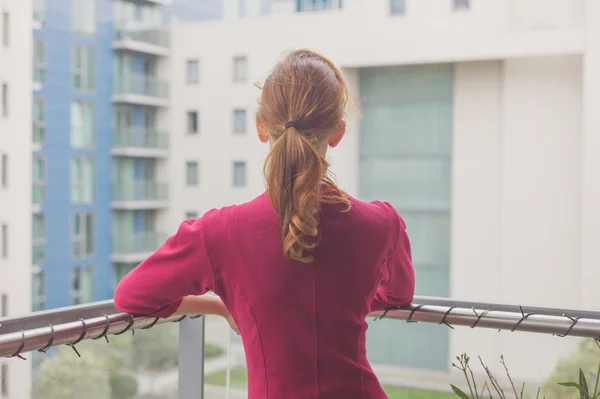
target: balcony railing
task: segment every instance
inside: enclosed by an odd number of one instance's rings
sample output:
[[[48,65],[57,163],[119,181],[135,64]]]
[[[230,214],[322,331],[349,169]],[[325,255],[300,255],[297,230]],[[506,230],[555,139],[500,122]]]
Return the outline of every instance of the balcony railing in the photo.
[[[154,251],[166,241],[167,236],[168,235],[152,231],[153,232],[145,232],[130,234],[123,234],[114,238],[113,253],[115,254],[124,255],[142,253],[149,253]]]
[[[169,87],[167,82],[150,75],[138,74],[126,74],[126,75],[116,77],[115,82],[114,95],[133,95],[151,97],[163,99],[168,98]]]
[[[134,127],[130,127],[128,128],[120,128],[115,131],[113,142],[113,146],[116,148],[147,149],[151,149],[164,150],[168,149],[168,135],[164,133],[158,133],[146,128]]]
[[[128,41],[139,42],[161,47],[168,48],[170,44],[168,31],[160,27],[147,28],[123,24],[119,24],[120,26],[115,27],[114,36],[114,41]]]
[[[168,198],[168,184],[149,180],[143,181],[136,181],[117,184],[113,184],[113,201],[166,201]]]
[[[111,300],[91,304],[40,312],[17,318],[0,319],[0,357],[21,357],[30,351],[39,350],[44,352],[52,346],[69,345],[77,352],[76,345],[84,340],[103,338],[111,334],[120,334],[138,329],[150,328],[159,323],[180,322],[178,395],[180,399],[204,398],[204,340],[205,324],[204,317],[181,317],[162,320],[157,318],[130,315],[117,312]],[[374,313],[373,317],[395,319],[416,322],[443,324],[453,328],[457,326],[550,334],[562,337],[566,336],[595,338],[600,336],[600,312],[565,309],[517,306],[491,303],[481,303],[429,297],[416,297],[413,306]]]

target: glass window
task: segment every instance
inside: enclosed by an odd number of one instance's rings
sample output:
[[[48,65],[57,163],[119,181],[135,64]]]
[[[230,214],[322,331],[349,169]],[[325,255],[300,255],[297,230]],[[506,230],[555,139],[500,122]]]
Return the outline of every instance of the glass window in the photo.
[[[73,48],[73,63],[72,67],[73,81],[74,90],[91,92],[95,90],[95,49],[88,46],[78,45]]]
[[[198,216],[197,212],[193,211],[187,211],[185,214],[185,218],[186,220],[197,219],[198,217]]]
[[[84,266],[73,269],[72,288],[72,297],[74,305],[92,302],[94,299],[94,270],[93,266]]]
[[[246,0],[238,0],[238,15],[240,18],[244,18],[246,15]]]
[[[8,257],[8,247],[9,243],[8,239],[8,225],[4,224],[3,224],[1,228],[1,240],[0,251],[0,255],[3,259]]]
[[[71,234],[72,248],[72,254],[74,258],[80,258],[92,256],[94,251],[94,219],[92,213],[74,213],[72,219],[72,230]]]
[[[88,36],[96,35],[96,0],[72,0],[72,18],[71,18],[73,29],[75,33]]]
[[[44,158],[35,156],[33,159],[32,178],[32,185],[33,189],[32,194],[32,203],[38,205],[42,203],[45,199],[46,173],[46,164]]]
[[[95,108],[93,104],[79,101],[73,101],[71,104],[71,127],[71,133],[70,135],[72,148],[91,148],[94,146],[95,138]]]
[[[32,230],[32,265],[39,265],[45,258],[45,241],[46,239],[45,218],[43,214],[34,214],[32,219],[33,223]]]
[[[244,109],[235,109],[234,112],[234,133],[245,133],[246,131],[246,110]]]
[[[46,288],[45,273],[41,272],[34,273],[32,277],[32,309],[34,312],[44,310],[46,301]]]
[[[187,83],[190,84],[194,84],[199,83],[199,61],[197,60],[188,60],[187,65]]]
[[[2,23],[2,40],[4,47],[8,47],[10,44],[10,17],[7,11],[3,12]]]
[[[470,0],[454,0],[454,9],[469,9],[470,7]]]
[[[114,288],[120,282],[122,278],[123,278],[132,270],[136,267],[136,264],[115,264],[114,267]]]
[[[234,162],[233,165],[233,185],[236,186],[245,186],[246,184],[246,162],[240,161],[238,162]]]
[[[3,154],[1,158],[1,162],[0,169],[1,167],[0,173],[1,171],[1,184],[3,188],[7,188],[8,186],[8,156],[7,154]]]
[[[406,3],[405,5],[405,0],[390,0],[390,14],[393,15],[401,15],[405,14],[405,9]]]
[[[188,111],[187,116],[187,129],[188,133],[193,134],[195,134],[199,132],[199,123],[198,112],[196,111]]]
[[[9,102],[8,104],[9,98],[9,87],[7,83],[3,83],[2,86],[2,116],[4,117],[8,117],[9,111]]]
[[[33,81],[41,85],[45,83],[46,78],[47,60],[47,54],[46,45],[44,41],[39,38],[35,38],[34,41],[33,68]]]
[[[186,167],[186,179],[187,185],[198,185],[199,178],[198,177],[199,172],[198,169],[198,163],[193,161],[189,162],[187,162]]]
[[[43,98],[35,97],[33,104],[33,144],[42,144],[45,142],[46,116],[46,111],[45,102]]]
[[[94,192],[94,164],[92,159],[88,157],[79,157],[71,159],[71,199],[72,203],[84,203],[88,204],[93,202]]]
[[[33,3],[33,20],[37,22],[42,25],[45,23],[46,19],[46,0],[34,0]]]
[[[234,57],[233,63],[234,67],[234,74],[233,78],[234,82],[246,82],[247,78],[247,72],[248,66],[247,61],[247,57],[243,56]]]

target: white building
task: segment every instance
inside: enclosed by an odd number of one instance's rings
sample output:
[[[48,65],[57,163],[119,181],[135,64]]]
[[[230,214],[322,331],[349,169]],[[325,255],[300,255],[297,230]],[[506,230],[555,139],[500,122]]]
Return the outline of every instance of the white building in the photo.
[[[598,308],[600,293],[594,286],[600,277],[600,114],[593,109],[600,106],[600,3],[596,0],[343,0],[343,8],[316,12],[298,12],[296,0],[272,1],[270,15],[261,15],[258,0],[248,0],[244,8],[238,8],[239,1],[226,0],[224,21],[175,25],[172,32],[171,171],[171,232],[186,214],[203,212],[212,207],[247,201],[264,190],[262,167],[268,147],[255,139],[254,116],[259,91],[251,83],[264,78],[286,51],[308,47],[323,53],[341,67],[363,105],[364,119],[349,113],[347,138],[330,155],[340,186],[362,199],[389,199],[407,219],[418,277],[417,294],[455,297],[459,299],[577,308]],[[494,370],[502,353],[516,376],[537,380],[547,377],[557,358],[572,350],[576,340],[530,334],[487,331],[382,321],[370,328],[369,354],[373,362],[405,367],[447,370],[454,356],[464,352],[484,357]],[[200,82],[187,84],[187,64],[198,61]]]
[[[23,315],[31,311],[31,219],[32,127],[31,123],[32,109],[32,49],[31,42],[32,20],[32,8],[31,1],[20,1],[0,0],[0,258],[0,318]],[[15,359],[0,359],[0,399],[16,399],[30,397],[31,373],[31,362]]]

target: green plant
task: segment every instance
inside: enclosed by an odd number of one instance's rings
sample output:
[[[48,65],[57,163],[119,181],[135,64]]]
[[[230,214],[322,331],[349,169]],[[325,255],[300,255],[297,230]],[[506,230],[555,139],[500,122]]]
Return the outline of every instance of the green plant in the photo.
[[[208,359],[217,357],[223,354],[224,352],[223,348],[218,345],[209,343],[208,342],[205,346],[205,358]]]
[[[138,390],[138,383],[136,378],[128,375],[117,374],[110,377],[110,381],[111,393],[112,399],[128,399],[133,397],[137,394]]]

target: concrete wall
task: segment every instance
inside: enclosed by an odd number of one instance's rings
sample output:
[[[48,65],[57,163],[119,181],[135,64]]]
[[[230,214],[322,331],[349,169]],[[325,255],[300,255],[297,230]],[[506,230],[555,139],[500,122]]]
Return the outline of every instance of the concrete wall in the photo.
[[[5,82],[9,84],[8,117],[3,117],[0,113],[0,155],[8,154],[8,186],[4,189],[0,184],[0,224],[8,225],[8,258],[0,257],[0,293],[8,296],[7,310],[9,316],[17,316],[27,314],[31,309],[31,207],[32,143],[31,139],[32,91],[32,42],[31,38],[32,20],[32,1],[20,1],[0,0],[0,13],[7,12],[9,16],[10,41],[8,47],[3,46],[0,33],[0,85]],[[8,365],[8,395],[5,399],[18,399],[30,397],[31,375],[31,362],[18,359],[0,359],[0,366]],[[0,32],[3,32],[2,20],[0,16]]]

